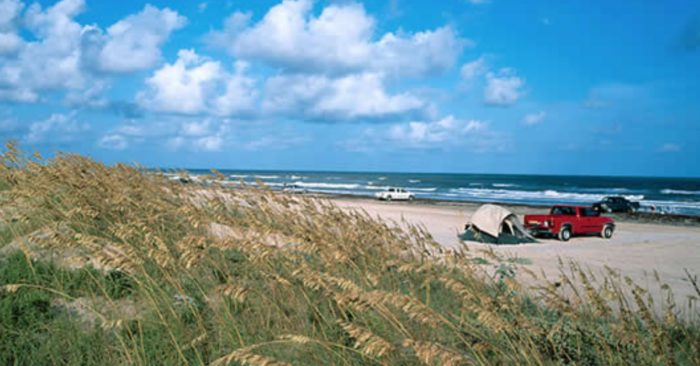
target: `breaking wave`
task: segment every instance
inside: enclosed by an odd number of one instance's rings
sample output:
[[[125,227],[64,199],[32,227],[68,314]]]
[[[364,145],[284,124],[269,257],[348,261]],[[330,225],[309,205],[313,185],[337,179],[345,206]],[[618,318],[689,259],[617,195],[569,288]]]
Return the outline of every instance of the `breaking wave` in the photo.
[[[682,190],[668,189],[664,189],[660,191],[662,194],[669,195],[700,195],[700,191],[692,191]]]
[[[465,198],[486,200],[487,199],[493,200],[514,201],[532,201],[536,202],[541,201],[560,201],[582,203],[590,203],[601,200],[606,194],[579,193],[573,192],[562,192],[554,190],[532,191],[482,188],[457,188],[455,189],[450,189],[449,192],[458,194]],[[644,199],[644,195],[627,195],[626,198],[632,200],[640,200]]]

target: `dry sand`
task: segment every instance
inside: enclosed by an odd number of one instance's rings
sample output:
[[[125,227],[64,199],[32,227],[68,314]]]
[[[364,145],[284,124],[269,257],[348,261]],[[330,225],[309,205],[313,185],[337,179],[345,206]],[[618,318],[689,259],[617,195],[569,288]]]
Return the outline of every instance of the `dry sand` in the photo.
[[[492,245],[473,242],[465,242],[470,251],[477,252],[481,249],[493,248],[495,252],[507,258],[520,257],[531,263],[525,266],[537,273],[543,271],[550,280],[556,280],[560,273],[559,258],[565,261],[572,260],[596,274],[605,273],[605,265],[632,279],[641,286],[648,288],[657,296],[659,286],[654,278],[653,271],[657,271],[662,281],[670,285],[679,304],[687,304],[688,297],[696,294],[686,276],[684,269],[695,275],[700,273],[700,226],[662,225],[618,220],[615,235],[609,241],[598,237],[574,237],[568,242],[561,242],[555,239],[541,239],[539,244],[515,245]],[[437,242],[446,247],[455,248],[461,246],[457,236],[478,206],[474,204],[416,203],[383,202],[365,199],[334,198],[334,202],[340,207],[348,209],[361,209],[373,216],[388,220],[399,221],[403,219],[411,223],[424,225],[431,233]],[[546,212],[546,208],[508,207],[517,214]],[[521,280],[527,281],[529,276],[519,275]]]

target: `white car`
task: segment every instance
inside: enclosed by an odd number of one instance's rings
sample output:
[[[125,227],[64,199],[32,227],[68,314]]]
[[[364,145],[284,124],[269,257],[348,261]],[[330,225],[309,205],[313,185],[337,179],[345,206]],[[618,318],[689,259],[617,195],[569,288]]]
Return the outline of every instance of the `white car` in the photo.
[[[394,200],[414,200],[416,195],[402,188],[389,188],[386,190],[381,192],[377,192],[374,196],[380,200],[385,200],[389,201]]]

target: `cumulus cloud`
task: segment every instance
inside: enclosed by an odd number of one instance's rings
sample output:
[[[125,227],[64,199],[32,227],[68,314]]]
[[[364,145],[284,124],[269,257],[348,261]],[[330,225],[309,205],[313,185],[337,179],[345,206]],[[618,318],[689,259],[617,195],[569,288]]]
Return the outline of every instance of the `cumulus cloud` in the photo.
[[[172,32],[184,26],[187,19],[169,8],[159,9],[147,4],[142,11],[136,14],[130,15],[107,28],[106,33],[95,27],[86,28],[83,44],[86,50],[85,55],[88,62],[94,63],[94,67],[101,71],[118,73],[139,71],[153,67],[158,63],[161,57],[160,48],[169,37]]]
[[[83,87],[85,79],[80,69],[80,58],[79,43],[82,27],[72,19],[84,9],[84,4],[82,0],[64,0],[44,10],[37,3],[30,6],[24,15],[24,26],[36,38],[31,41],[21,41],[20,49],[15,57],[0,60],[0,92],[0,98],[8,100],[24,102],[33,102],[39,100],[38,90],[73,89]]]
[[[85,0],[62,0],[47,8],[35,3],[27,8],[22,15],[23,4],[16,0],[0,0],[0,56],[12,53],[11,57],[0,58],[0,99],[18,102],[38,102],[44,92],[57,91],[67,91],[74,102],[82,92],[90,93],[102,79],[91,71],[126,72],[141,70],[154,65],[160,58],[160,46],[174,29],[181,27],[185,19],[169,9],[160,10],[147,5],[142,12],[127,17],[117,22],[105,32],[93,25],[83,26],[74,19],[85,10]],[[89,99],[92,104],[98,98],[91,95]],[[26,39],[19,35],[27,34]],[[23,26],[20,33],[19,24]]]
[[[79,135],[89,129],[89,125],[77,121],[74,114],[65,114],[55,113],[45,120],[33,123],[29,126],[29,130],[24,139],[27,143],[34,144],[48,142],[57,143],[55,142],[63,143],[73,141],[77,139]]]
[[[527,126],[532,126],[540,123],[545,119],[546,115],[545,111],[541,111],[539,112],[526,114],[523,119],[523,124]]]
[[[146,81],[147,90],[139,94],[138,99],[140,104],[147,109],[162,112],[184,114],[211,114],[225,116],[248,112],[252,110],[257,97],[257,92],[255,88],[255,80],[245,74],[248,65],[242,62],[236,63],[232,73],[225,70],[219,62],[200,56],[192,50],[180,50],[176,61],[157,70]]]
[[[513,104],[523,96],[522,88],[524,87],[525,82],[522,78],[518,77],[512,69],[504,68],[497,73],[491,72],[486,73],[486,87],[484,91],[484,102],[491,105],[506,106]]]
[[[265,98],[263,102],[263,110],[268,113],[275,114],[284,114],[292,117],[328,121],[362,119],[378,119],[401,118],[412,115],[422,114],[426,106],[424,101],[409,93],[403,93],[392,95],[385,91],[382,75],[374,73],[362,73],[349,75],[337,78],[317,75],[278,75],[267,80],[265,88]]]
[[[313,4],[312,0],[286,0],[272,7],[258,23],[251,24],[251,14],[236,12],[227,19],[223,30],[209,34],[209,42],[225,48],[232,54],[243,59],[259,60],[275,67],[296,72],[306,72],[343,73],[372,71],[407,76],[417,76],[444,71],[452,67],[464,46],[471,43],[457,36],[450,26],[409,34],[386,33],[375,41],[375,20],[367,14],[361,4],[335,4],[325,7],[317,17],[312,14]]]

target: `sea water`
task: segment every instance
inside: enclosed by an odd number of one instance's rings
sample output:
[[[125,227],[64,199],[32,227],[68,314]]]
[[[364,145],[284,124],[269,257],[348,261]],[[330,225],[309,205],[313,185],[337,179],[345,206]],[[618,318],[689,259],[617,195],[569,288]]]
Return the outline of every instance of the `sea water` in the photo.
[[[372,196],[377,192],[392,187],[401,187],[413,192],[417,198],[421,199],[518,204],[545,206],[556,204],[591,204],[606,196],[623,196],[634,201],[638,201],[647,209],[654,209],[659,212],[700,216],[700,178],[570,176],[542,175],[452,174],[369,172],[320,172],[298,171],[245,171],[219,170],[229,182],[263,183],[273,189],[280,189],[287,185],[293,184],[310,192],[364,196]],[[192,175],[205,175],[211,172],[202,170],[189,170]]]

